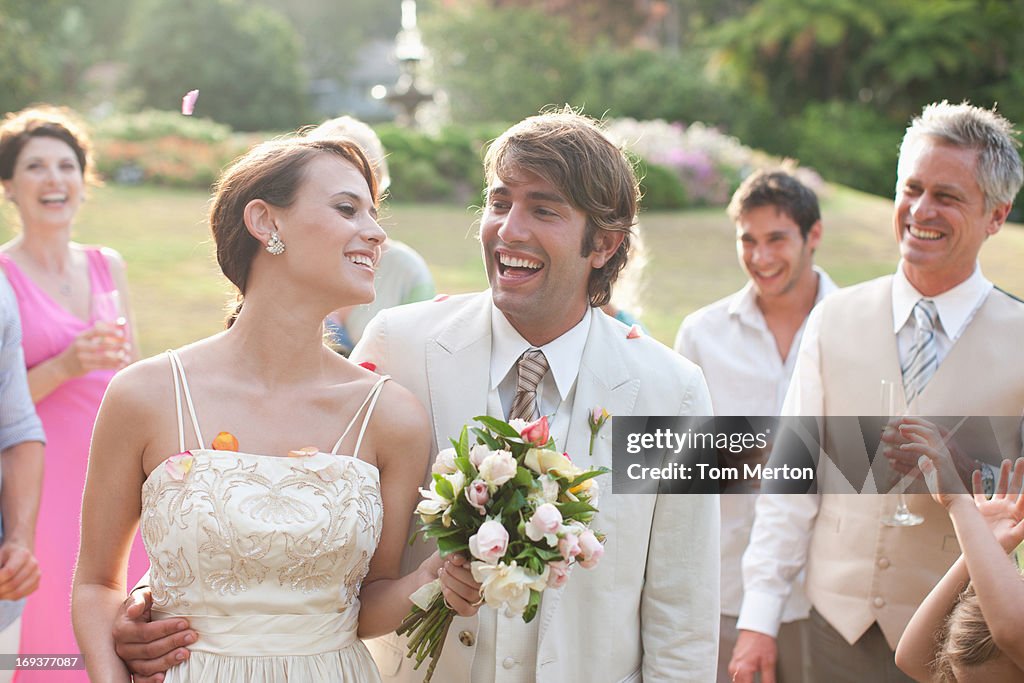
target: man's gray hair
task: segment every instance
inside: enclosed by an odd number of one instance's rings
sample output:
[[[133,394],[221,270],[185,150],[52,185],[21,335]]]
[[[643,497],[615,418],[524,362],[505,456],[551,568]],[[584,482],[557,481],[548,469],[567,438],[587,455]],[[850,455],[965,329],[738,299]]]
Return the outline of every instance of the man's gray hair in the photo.
[[[1020,144],[1012,123],[994,110],[974,106],[966,102],[954,105],[945,100],[925,106],[920,116],[913,119],[901,143],[898,177],[903,178],[902,167],[905,154],[921,137],[931,137],[954,146],[977,150],[976,180],[985,197],[985,210],[989,211],[1000,205],[1013,202],[1024,181],[1024,171],[1018,149]]]

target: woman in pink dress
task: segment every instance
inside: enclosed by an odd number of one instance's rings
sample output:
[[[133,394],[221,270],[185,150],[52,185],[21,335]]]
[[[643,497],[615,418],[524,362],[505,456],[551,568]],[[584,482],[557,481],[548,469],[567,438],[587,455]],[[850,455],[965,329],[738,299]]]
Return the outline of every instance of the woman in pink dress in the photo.
[[[114,372],[137,358],[130,326],[124,263],[114,250],[79,245],[70,240],[72,224],[92,173],[89,141],[68,110],[43,106],[8,115],[0,127],[0,174],[6,199],[16,207],[21,223],[21,234],[0,247],[0,264],[16,295],[23,327],[23,342],[30,390],[47,437],[45,471],[35,550],[42,576],[40,587],[29,599],[22,618],[21,654],[70,654],[79,652],[71,627],[70,600],[72,574],[79,544],[80,511],[92,428],[103,394]],[[21,671],[17,681],[87,680],[84,672]],[[141,543],[136,539],[130,576],[139,577],[149,566]]]

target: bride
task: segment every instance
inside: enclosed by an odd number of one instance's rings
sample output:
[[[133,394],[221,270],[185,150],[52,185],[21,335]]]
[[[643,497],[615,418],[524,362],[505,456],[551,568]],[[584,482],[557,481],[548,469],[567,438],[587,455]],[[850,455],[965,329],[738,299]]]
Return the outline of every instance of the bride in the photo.
[[[378,681],[379,675],[360,639],[393,631],[410,608],[409,594],[438,575],[443,561],[435,554],[407,576],[399,578],[399,563],[429,450],[429,426],[423,409],[408,391],[334,353],[322,343],[322,319],[337,307],[372,301],[375,265],[385,234],[376,221],[377,186],[372,169],[359,148],[347,141],[293,139],[263,143],[233,164],[219,180],[209,217],[220,268],[244,296],[225,332],[135,364],[116,375],[106,394],[95,427],[84,495],[81,550],[74,583],[72,612],[75,631],[92,680],[130,680],[110,638],[112,621],[125,596],[125,571],[130,544],[140,518],[151,569],[154,620],[185,616],[199,636],[187,659],[167,672],[166,681]]]

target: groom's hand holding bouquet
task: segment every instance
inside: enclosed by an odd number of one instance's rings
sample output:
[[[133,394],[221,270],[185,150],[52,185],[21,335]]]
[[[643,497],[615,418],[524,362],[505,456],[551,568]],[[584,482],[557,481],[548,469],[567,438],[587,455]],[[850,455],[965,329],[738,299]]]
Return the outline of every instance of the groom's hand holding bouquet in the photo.
[[[480,584],[480,604],[502,609],[507,616],[520,616],[529,623],[536,615],[544,589],[564,587],[574,563],[591,569],[604,553],[603,536],[588,527],[597,509],[599,487],[593,477],[608,472],[607,468],[581,469],[555,447],[546,416],[530,424],[520,420],[504,421],[483,416],[474,418],[481,426],[465,426],[453,447],[439,452],[433,466],[431,488],[420,490],[423,499],[415,510],[421,521],[419,532],[436,541],[441,555],[467,554],[473,578]],[[424,683],[430,680],[455,611],[446,603],[439,582],[434,581],[413,594],[414,607],[397,632],[410,635],[407,656],[416,658],[416,668],[429,656],[430,660]]]

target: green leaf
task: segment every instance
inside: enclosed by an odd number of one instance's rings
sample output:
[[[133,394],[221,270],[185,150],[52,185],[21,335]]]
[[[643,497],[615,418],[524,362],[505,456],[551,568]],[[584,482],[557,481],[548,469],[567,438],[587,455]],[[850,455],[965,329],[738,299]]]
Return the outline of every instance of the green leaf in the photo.
[[[451,501],[455,497],[454,490],[450,482],[441,475],[436,473],[432,475],[435,482],[435,488],[436,492],[447,500]]]
[[[532,589],[528,605],[524,612],[523,616],[524,622],[529,623],[536,615],[540,604],[541,596],[541,592],[533,590]]]
[[[568,487],[572,488],[587,480],[611,471],[606,468],[596,468],[585,472],[569,482]]]
[[[460,455],[455,458],[455,466],[465,475],[467,482],[471,482],[478,474],[476,469],[472,464],[467,456],[462,456]]]
[[[448,537],[438,538],[438,548],[441,555],[444,556],[468,549],[468,544],[458,538]]]
[[[456,535],[462,533],[464,530],[457,527],[446,528],[442,526],[438,526],[425,530],[423,534],[425,538],[444,538]]]
[[[458,444],[456,448],[457,455],[468,457],[469,453],[469,441],[467,427],[464,425],[461,431]]]
[[[556,505],[563,517],[563,519],[576,516],[583,513],[596,512],[597,510],[588,503],[581,501],[576,502],[558,503]]]
[[[493,432],[499,435],[510,438],[520,439],[519,433],[506,422],[486,415],[474,417],[474,420],[479,422],[487,427]]]
[[[512,481],[514,482],[516,486],[523,487],[531,487],[534,480],[534,473],[530,470],[522,466],[519,466],[515,476]]]
[[[484,443],[490,449],[494,451],[498,450],[502,450],[502,445],[486,431],[476,427],[474,427],[470,430],[477,435],[478,439]]]

